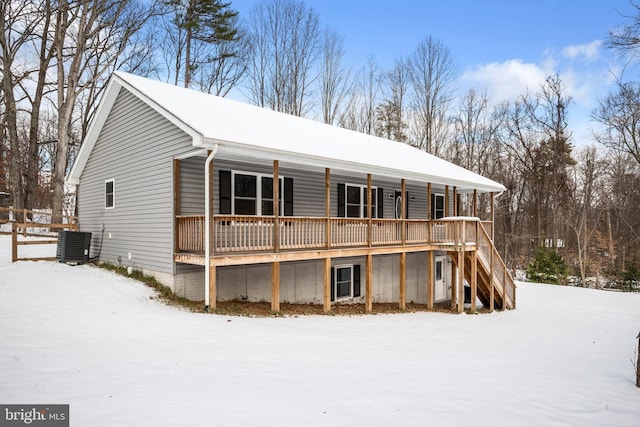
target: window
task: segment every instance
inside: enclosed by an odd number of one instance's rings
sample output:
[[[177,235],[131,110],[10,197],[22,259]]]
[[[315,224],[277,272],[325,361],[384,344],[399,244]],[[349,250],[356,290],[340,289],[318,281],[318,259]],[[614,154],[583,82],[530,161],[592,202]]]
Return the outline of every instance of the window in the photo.
[[[269,216],[274,215],[273,208],[274,193],[272,176],[246,172],[226,171],[220,170],[219,175],[220,181],[220,214],[247,215],[262,215]],[[279,212],[287,216],[293,215],[293,182],[291,178],[279,177]]]
[[[114,179],[110,179],[110,180],[105,181],[105,209],[111,209],[115,207],[115,183]]]
[[[332,268],[331,301],[336,301],[348,299],[361,296],[360,275],[360,265],[341,265]]]
[[[258,189],[257,185],[258,177],[254,175],[236,174],[234,176],[234,199],[234,214],[241,215],[256,215],[257,211]]]
[[[439,219],[444,217],[444,195],[440,194],[431,194],[431,219]]]
[[[338,184],[338,216],[352,218],[368,218],[367,207],[367,186],[351,184]],[[371,214],[372,218],[382,218],[383,214],[382,197],[382,188],[372,187],[372,199]]]

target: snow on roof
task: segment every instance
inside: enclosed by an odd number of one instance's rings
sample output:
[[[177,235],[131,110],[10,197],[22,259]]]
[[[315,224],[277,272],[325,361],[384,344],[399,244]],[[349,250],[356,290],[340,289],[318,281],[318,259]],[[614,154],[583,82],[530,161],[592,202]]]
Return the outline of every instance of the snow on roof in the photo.
[[[472,190],[501,192],[506,188],[501,184],[408,145],[314,121],[164,83],[122,72],[115,72],[110,83],[110,89],[116,91],[123,87],[135,94],[193,137],[195,146],[212,147],[216,143],[221,151],[249,153],[253,156],[344,170],[445,185],[457,186],[459,191]],[[80,175],[100,130],[89,131],[70,177],[70,182],[78,183]],[[108,113],[115,97],[109,101],[109,88],[104,96],[111,104],[106,108],[101,108],[96,116],[97,128],[101,127]]]

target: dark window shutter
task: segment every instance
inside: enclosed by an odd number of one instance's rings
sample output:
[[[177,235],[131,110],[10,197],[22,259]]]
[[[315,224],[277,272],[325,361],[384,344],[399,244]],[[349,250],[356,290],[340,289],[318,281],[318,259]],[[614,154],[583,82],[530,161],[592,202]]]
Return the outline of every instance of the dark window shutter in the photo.
[[[353,268],[353,297],[360,297],[361,295],[361,290],[360,265],[354,265]]]
[[[409,199],[410,201],[409,193],[408,191],[405,191],[405,219],[409,219]]]
[[[377,190],[377,218],[383,218],[384,210],[384,193],[383,188],[378,187]]]
[[[338,208],[338,217],[346,217],[345,200],[345,184],[341,183],[337,183],[338,204],[337,202]]]
[[[293,178],[284,178],[284,216],[293,216],[294,197],[293,184]]]
[[[335,268],[333,267],[331,267],[331,280],[330,295],[330,299],[331,301],[335,301]]]
[[[231,214],[231,171],[221,170],[219,172],[219,188],[220,186],[219,195],[219,213],[224,215],[225,214]]]

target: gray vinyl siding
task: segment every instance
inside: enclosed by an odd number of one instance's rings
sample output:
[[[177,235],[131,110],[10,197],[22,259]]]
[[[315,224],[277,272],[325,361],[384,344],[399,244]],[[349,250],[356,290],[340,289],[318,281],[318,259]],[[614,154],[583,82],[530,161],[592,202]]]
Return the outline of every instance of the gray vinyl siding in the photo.
[[[104,223],[104,234],[101,246],[100,261],[119,263],[141,269],[173,274],[173,157],[192,150],[191,138],[162,116],[123,88],[116,100],[93,149],[81,177],[78,192],[78,211],[81,230],[92,232],[92,256],[96,256],[101,238],[101,228]],[[115,179],[115,209],[104,209],[104,181]]]
[[[294,216],[325,217],[325,173],[312,172],[290,168],[280,168],[280,176],[293,178],[294,194]],[[181,160],[181,214],[186,215],[204,214],[204,173],[205,159],[201,157]],[[230,170],[271,175],[273,169],[267,166],[235,162],[216,158],[214,162],[214,212],[219,214],[219,170]],[[425,219],[427,212],[427,190],[426,185],[407,183],[406,188],[409,194],[409,219]],[[374,178],[371,185],[383,189],[384,197],[384,218],[393,219],[395,199],[388,197],[393,195],[395,189],[399,190],[401,186],[400,182]],[[350,176],[343,173],[331,174],[331,216],[337,217],[337,184],[344,183],[366,185],[366,177],[358,176]]]

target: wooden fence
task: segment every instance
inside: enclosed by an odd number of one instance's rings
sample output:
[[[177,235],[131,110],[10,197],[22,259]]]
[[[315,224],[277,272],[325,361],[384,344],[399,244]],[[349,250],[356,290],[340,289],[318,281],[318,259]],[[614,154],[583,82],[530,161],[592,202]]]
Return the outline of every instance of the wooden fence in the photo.
[[[11,231],[0,231],[0,234],[7,235],[11,235],[12,249],[12,262],[27,260],[37,261],[40,260],[55,260],[56,256],[40,257],[35,257],[19,256],[19,249],[21,246],[40,245],[52,245],[57,243],[58,231],[65,230],[78,231],[77,216],[62,215],[62,223],[52,223],[52,215],[49,211],[24,209],[4,208],[0,207],[0,212],[5,212],[9,213],[9,219],[3,220],[3,223],[11,222]],[[33,221],[25,221],[29,214],[33,217]],[[22,218],[22,222],[15,221],[14,218]]]

